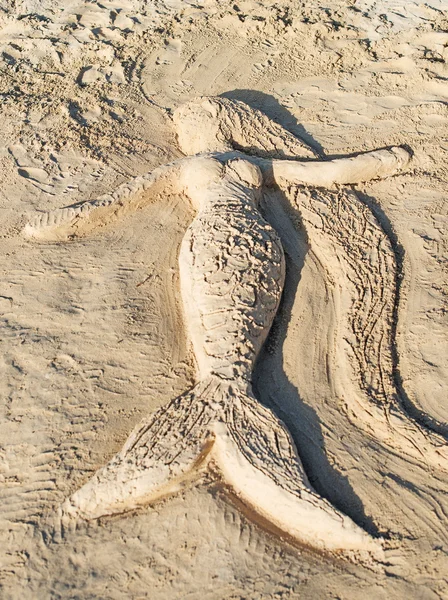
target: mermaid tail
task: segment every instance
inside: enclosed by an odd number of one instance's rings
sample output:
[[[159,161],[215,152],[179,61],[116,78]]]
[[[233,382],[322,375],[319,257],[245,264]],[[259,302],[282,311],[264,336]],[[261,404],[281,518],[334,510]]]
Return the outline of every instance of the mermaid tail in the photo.
[[[136,427],[121,451],[89,481],[69,498],[62,507],[64,517],[74,517],[88,520],[130,511],[178,491],[207,474],[223,484],[226,488],[254,518],[267,528],[288,536],[296,542],[319,550],[343,553],[349,551],[361,556],[367,552],[381,558],[381,542],[373,539],[311,488],[291,437],[283,423],[267,408],[259,404],[246,381],[228,381],[212,376],[202,381],[190,391],[177,398]]]
[[[176,398],[139,424],[131,434],[123,448],[106,466],[101,469],[63,504],[63,513],[88,520],[107,515],[126,512],[153,501],[165,495],[179,490],[187,482],[199,475],[206,463],[212,440],[210,426],[214,412],[206,400],[214,395],[215,382],[207,381],[201,383],[193,389]]]

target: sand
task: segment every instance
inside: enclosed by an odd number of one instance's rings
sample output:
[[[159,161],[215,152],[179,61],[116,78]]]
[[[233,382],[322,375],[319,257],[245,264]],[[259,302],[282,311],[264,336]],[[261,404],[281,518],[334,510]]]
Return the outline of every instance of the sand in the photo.
[[[356,3],[268,2],[54,2],[0,3],[2,114],[2,277],[0,286],[3,414],[0,422],[2,598],[446,598],[448,585],[446,395],[446,193],[447,11],[444,1]],[[100,219],[81,237],[37,240],[24,234],[25,225],[42,213],[114,193],[120,184],[202,149],[194,145],[213,137],[208,127],[176,139],[176,113],[198,95],[241,100],[303,140],[313,154],[326,160],[402,144],[414,153],[410,165],[399,174],[326,191],[307,186],[269,187],[264,200],[263,213],[279,235],[287,258],[285,288],[280,307],[252,378],[255,397],[285,424],[296,446],[305,476],[316,494],[373,540],[381,540],[384,558],[371,561],[344,558],[328,548],[305,547],[287,533],[288,511],[282,511],[283,530],[275,530],[248,510],[247,497],[229,494],[225,483],[248,472],[224,457],[221,478],[205,476],[133,512],[89,520],[56,532],[57,508],[121,450],[134,426],[196,384],[197,366],[181,296],[178,252],[195,210],[176,186],[156,190],[142,203],[108,221]],[[298,158],[293,136],[274,149],[263,138],[265,122],[248,146],[235,137],[236,147],[262,157]]]

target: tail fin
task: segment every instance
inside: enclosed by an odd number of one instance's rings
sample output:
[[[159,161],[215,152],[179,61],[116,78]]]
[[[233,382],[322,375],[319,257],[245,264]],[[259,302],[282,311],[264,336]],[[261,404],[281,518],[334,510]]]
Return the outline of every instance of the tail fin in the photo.
[[[249,510],[251,515],[268,529],[287,536],[291,540],[321,551],[334,552],[352,557],[381,559],[383,552],[381,542],[372,538],[349,518],[316,493],[309,483],[293,441],[284,424],[268,409],[262,406],[250,393],[236,396],[228,409],[227,424],[215,424],[215,442],[212,455],[222,473],[223,479],[237,497]]]
[[[380,557],[382,552],[380,541],[373,539],[348,518],[318,496],[309,483],[291,437],[283,423],[268,409],[259,404],[252,394],[249,385],[210,377],[157,412],[134,430],[122,450],[88,482],[65,502],[62,508],[64,517],[76,517],[88,520],[131,510],[177,491],[200,476],[207,468],[249,511],[251,516],[268,528],[287,536],[293,541],[323,551]]]
[[[178,491],[185,483],[198,477],[213,443],[209,426],[216,412],[208,398],[217,386],[212,381],[200,382],[196,387],[176,398],[139,424],[130,435],[122,450],[104,467],[99,470],[90,480],[67,500],[62,507],[64,516],[72,516],[87,520],[95,519],[103,516],[126,512],[137,508],[142,505],[151,503],[168,494]]]

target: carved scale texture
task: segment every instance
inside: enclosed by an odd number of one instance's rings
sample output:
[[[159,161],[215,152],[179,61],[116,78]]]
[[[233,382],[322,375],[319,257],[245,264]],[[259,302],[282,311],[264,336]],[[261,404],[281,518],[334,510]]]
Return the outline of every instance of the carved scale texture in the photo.
[[[250,380],[254,362],[266,338],[279,304],[284,282],[284,255],[280,241],[275,231],[261,216],[248,189],[233,193],[228,189],[219,195],[210,196],[188,229],[183,242],[180,255],[182,288],[188,315],[187,323],[191,330],[194,348],[201,370],[230,378],[243,377]]]

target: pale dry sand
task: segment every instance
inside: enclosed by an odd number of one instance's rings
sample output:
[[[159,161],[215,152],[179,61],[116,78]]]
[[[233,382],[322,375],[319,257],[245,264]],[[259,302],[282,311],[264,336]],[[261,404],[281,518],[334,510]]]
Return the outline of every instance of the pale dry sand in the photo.
[[[0,2],[2,114],[1,149],[2,278],[0,283],[2,416],[0,421],[1,579],[3,598],[380,598],[448,598],[447,474],[446,229],[448,33],[445,2],[335,2],[331,8],[321,2],[178,2],[58,2]],[[280,193],[271,192],[266,211],[281,238],[286,254],[286,286],[281,308],[254,376],[254,392],[288,425],[313,488],[369,534],[385,538],[386,568],[374,569],[300,549],[261,528],[213,482],[206,482],[131,515],[98,520],[56,539],[49,524],[57,506],[84,483],[121,448],[133,427],[144,417],[193,385],[196,370],[181,310],[178,260],[180,244],[194,213],[178,194],[158,194],[142,209],[70,243],[32,241],[21,235],[24,224],[36,214],[111,192],[122,182],[181,156],[171,115],[178,106],[199,95],[224,96],[260,109],[311,145],[317,153],[331,158],[393,145],[409,145],[415,156],[406,173],[354,187],[386,233],[391,254],[346,242],[355,231],[347,206],[329,216],[324,238],[313,228],[312,214],[290,215]],[[381,300],[391,310],[392,344],[385,344],[380,363],[390,366],[399,397],[389,410],[359,395],[362,361],[350,361],[347,307],[357,294],[356,275],[362,260],[352,252],[393,257],[398,269],[378,269],[385,276]],[[362,356],[368,373],[370,348]]]

